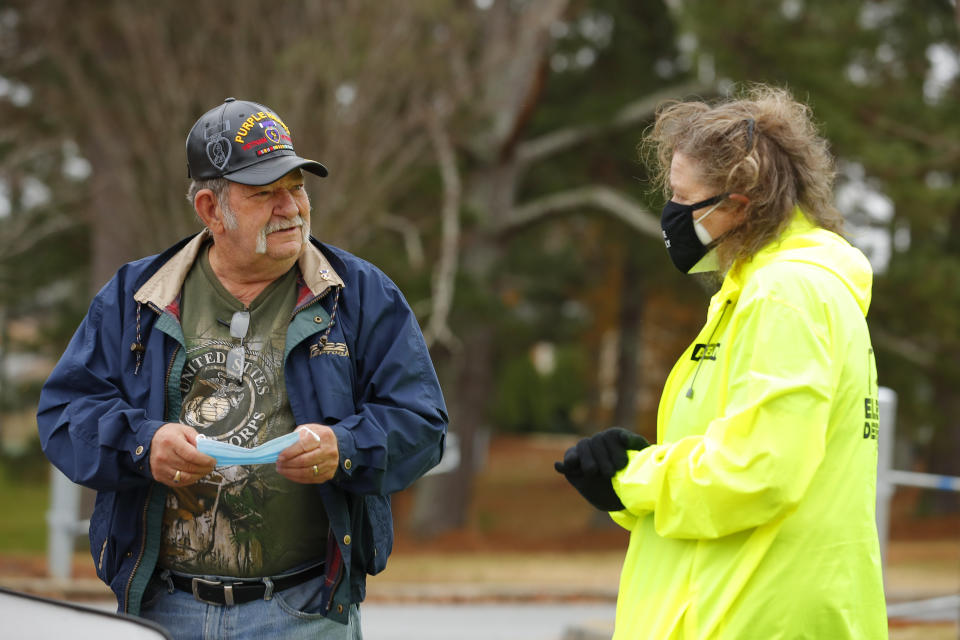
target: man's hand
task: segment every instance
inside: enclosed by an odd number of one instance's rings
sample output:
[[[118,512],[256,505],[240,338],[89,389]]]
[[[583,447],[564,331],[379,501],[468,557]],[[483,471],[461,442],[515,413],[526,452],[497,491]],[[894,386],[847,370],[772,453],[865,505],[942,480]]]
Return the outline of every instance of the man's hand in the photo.
[[[300,439],[281,452],[277,460],[276,467],[278,473],[292,481],[300,483],[323,483],[333,478],[339,465],[339,454],[336,436],[330,427],[315,423],[298,426],[296,430],[300,432]]]
[[[624,506],[612,488],[611,477],[628,463],[626,450],[641,450],[650,445],[643,437],[621,428],[611,428],[580,441],[565,452],[564,461],[555,463],[555,469],[562,474],[587,501],[597,508],[604,511],[614,511],[623,510]]]
[[[151,473],[156,481],[173,488],[191,485],[214,470],[216,463],[216,459],[198,451],[196,445],[198,433],[193,427],[178,423],[167,423],[158,429],[152,438],[149,461]]]

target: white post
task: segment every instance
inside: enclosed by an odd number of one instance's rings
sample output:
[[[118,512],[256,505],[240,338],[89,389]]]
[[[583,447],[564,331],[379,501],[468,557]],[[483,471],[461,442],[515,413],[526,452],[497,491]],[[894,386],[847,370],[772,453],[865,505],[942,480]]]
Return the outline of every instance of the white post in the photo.
[[[48,572],[51,577],[65,579],[71,577],[71,563],[76,535],[82,524],[79,519],[80,493],[80,486],[73,483],[57,469],[51,465],[51,501],[49,510],[46,515],[48,527]]]
[[[425,473],[424,476],[443,474],[451,472],[457,469],[460,463],[461,454],[460,453],[458,434],[449,431],[446,435],[443,455],[441,461],[434,467]]]
[[[890,504],[894,491],[894,486],[891,475],[895,445],[897,394],[892,389],[885,387],[880,387],[878,391],[879,399],[878,468],[876,502],[876,517],[882,565],[885,569],[889,532]]]

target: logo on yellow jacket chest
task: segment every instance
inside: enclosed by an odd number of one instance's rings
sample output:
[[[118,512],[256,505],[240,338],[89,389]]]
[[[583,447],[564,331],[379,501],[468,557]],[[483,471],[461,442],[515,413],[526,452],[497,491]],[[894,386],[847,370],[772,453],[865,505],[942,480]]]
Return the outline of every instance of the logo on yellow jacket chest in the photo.
[[[719,342],[716,343],[697,343],[694,347],[691,357],[692,361],[698,361],[706,359],[716,361],[719,350],[720,344]]]

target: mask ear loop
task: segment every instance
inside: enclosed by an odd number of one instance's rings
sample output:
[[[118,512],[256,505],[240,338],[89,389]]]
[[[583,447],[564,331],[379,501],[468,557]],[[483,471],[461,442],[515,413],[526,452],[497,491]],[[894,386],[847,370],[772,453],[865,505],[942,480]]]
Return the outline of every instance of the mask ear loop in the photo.
[[[318,442],[322,442],[320,438],[314,431],[303,425],[301,425],[294,430],[298,432],[302,430],[308,433]]]
[[[729,196],[729,194],[724,194],[724,199],[719,201],[712,205],[708,211],[699,217],[694,219],[694,223],[699,223],[707,217],[722,205]]]

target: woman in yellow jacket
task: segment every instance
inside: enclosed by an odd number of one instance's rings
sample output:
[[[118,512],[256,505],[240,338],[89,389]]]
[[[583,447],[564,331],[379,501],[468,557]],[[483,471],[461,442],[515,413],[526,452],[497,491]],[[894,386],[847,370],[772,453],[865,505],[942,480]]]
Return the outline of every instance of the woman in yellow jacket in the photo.
[[[557,467],[586,498],[631,532],[618,597],[615,640],[720,639],[872,639],[888,637],[874,509],[877,451],[877,376],[866,320],[873,274],[865,257],[838,235],[843,220],[831,205],[833,166],[825,141],[817,135],[808,109],[784,91],[760,86],[738,99],[717,104],[675,103],[661,109],[646,145],[655,151],[668,199],[661,218],[665,241],[674,264],[684,272],[718,270],[724,281],[710,303],[705,326],[669,374],[659,406],[656,444],[650,446],[622,430],[610,430],[579,442]]]

